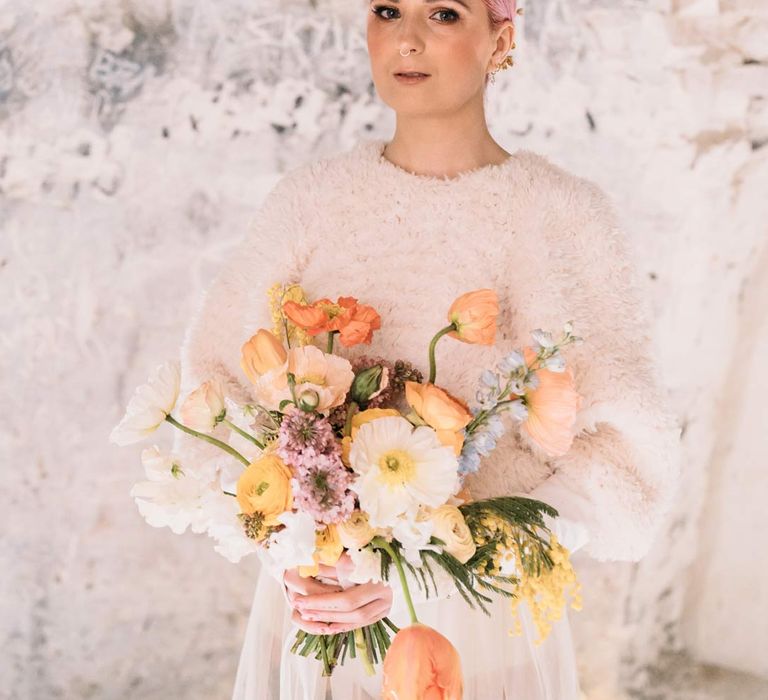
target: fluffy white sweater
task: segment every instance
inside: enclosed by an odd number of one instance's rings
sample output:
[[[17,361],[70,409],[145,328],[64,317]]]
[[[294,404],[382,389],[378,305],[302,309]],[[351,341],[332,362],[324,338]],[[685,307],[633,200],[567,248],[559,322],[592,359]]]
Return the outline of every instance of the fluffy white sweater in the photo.
[[[182,396],[213,375],[223,379],[235,400],[253,399],[239,364],[241,344],[260,328],[272,328],[266,291],[275,282],[300,282],[310,298],[353,296],[377,309],[383,321],[371,344],[337,350],[351,359],[362,353],[409,360],[427,373],[427,347],[432,334],[445,325],[447,308],[457,295],[479,288],[495,288],[502,306],[495,346],[473,346],[445,337],[437,347],[437,384],[472,402],[481,370],[491,367],[512,349],[531,343],[530,330],[540,327],[558,334],[568,319],[584,342],[563,351],[584,401],[577,423],[579,432],[568,455],[552,459],[519,434],[512,418],[496,449],[466,481],[474,498],[525,492],[558,508],[564,522],[578,525],[580,534],[567,543],[599,560],[639,560],[648,550],[677,489],[680,429],[658,380],[651,352],[646,302],[641,298],[628,245],[611,201],[595,183],[569,173],[535,152],[519,149],[503,164],[480,167],[450,179],[415,175],[383,158],[384,140],[367,140],[338,155],[313,161],[289,171],[271,190],[255,214],[251,229],[208,289],[187,332],[182,350]],[[175,448],[192,460],[211,455],[217,449],[177,432]]]

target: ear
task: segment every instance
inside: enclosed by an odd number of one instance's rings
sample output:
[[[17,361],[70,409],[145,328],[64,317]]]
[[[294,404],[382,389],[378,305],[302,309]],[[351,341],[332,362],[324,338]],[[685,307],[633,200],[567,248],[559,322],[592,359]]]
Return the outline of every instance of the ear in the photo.
[[[505,21],[497,31],[496,46],[491,56],[489,63],[489,70],[493,70],[498,64],[502,62],[512,49],[514,43],[515,31],[515,25],[510,21]]]

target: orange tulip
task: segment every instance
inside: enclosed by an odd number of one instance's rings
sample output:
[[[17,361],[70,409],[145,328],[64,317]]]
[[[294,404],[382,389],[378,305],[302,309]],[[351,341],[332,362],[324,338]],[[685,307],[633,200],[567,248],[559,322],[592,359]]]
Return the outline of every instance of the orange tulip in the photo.
[[[576,391],[572,370],[567,366],[563,372],[556,372],[546,369],[536,370],[540,385],[535,389],[526,391],[526,400],[528,415],[522,424],[522,429],[543,449],[552,456],[558,456],[567,453],[571,446],[574,435],[573,428],[578,410],[581,408],[583,399]],[[530,347],[526,347],[523,352],[526,363],[530,366],[536,356],[536,351]]]
[[[449,640],[434,629],[419,623],[403,628],[395,635],[384,659],[383,670],[382,700],[461,700],[463,693],[463,679],[459,654]]]
[[[493,345],[495,341],[496,321],[499,311],[498,297],[495,291],[490,289],[480,289],[463,294],[454,301],[448,312],[448,321],[456,325],[457,330],[447,334],[464,342],[475,344]]]
[[[268,330],[261,329],[242,345],[240,366],[250,381],[256,383],[259,376],[278,366],[284,364],[287,358],[287,352],[276,336]]]

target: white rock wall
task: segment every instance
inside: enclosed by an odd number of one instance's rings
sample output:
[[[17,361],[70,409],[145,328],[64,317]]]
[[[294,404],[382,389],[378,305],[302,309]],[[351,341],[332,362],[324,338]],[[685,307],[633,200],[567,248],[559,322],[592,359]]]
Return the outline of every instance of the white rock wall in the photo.
[[[191,307],[271,184],[288,166],[347,147],[360,136],[390,136],[394,119],[370,85],[364,31],[366,5],[343,0],[272,2],[169,0],[64,0],[29,3],[13,0],[0,8],[0,389],[7,410],[0,432],[4,535],[0,540],[0,698],[226,698],[230,691],[253,588],[254,563],[234,566],[212,551],[209,539],[147,527],[127,493],[140,474],[139,449],[115,448],[105,439],[135,387],[158,360],[175,356]],[[658,357],[685,429],[686,466],[678,506],[651,556],[638,565],[580,562],[586,610],[574,616],[584,682],[589,698],[667,697],[658,658],[683,650],[708,662],[766,675],[764,632],[754,622],[768,617],[767,568],[755,563],[765,483],[765,431],[759,401],[764,394],[766,333],[768,80],[765,1],[531,0],[519,22],[515,67],[500,74],[487,102],[493,134],[508,149],[531,148],[602,185],[615,199],[638,250],[656,320]]]

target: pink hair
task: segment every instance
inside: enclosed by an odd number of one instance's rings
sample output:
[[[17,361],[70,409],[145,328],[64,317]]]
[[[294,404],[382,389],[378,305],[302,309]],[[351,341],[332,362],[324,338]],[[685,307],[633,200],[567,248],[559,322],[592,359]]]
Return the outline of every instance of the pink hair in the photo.
[[[488,10],[489,18],[493,25],[498,25],[505,21],[510,20],[514,22],[517,6],[517,0],[484,0],[486,6]]]

